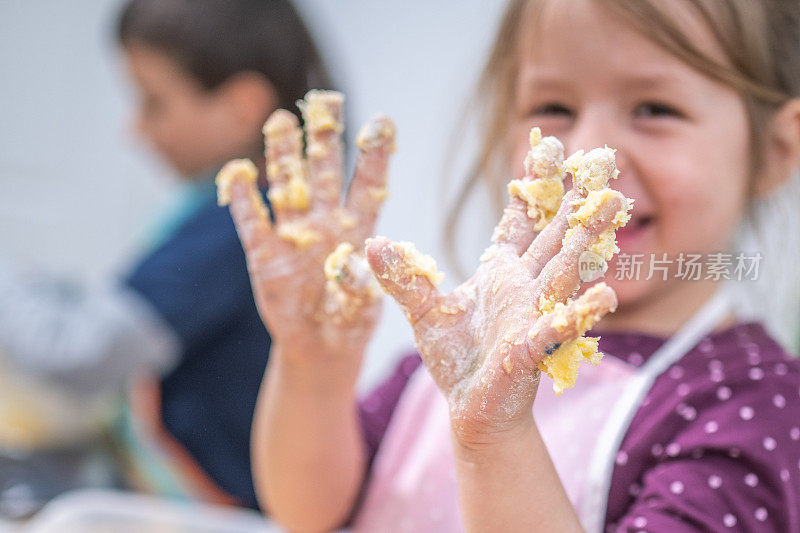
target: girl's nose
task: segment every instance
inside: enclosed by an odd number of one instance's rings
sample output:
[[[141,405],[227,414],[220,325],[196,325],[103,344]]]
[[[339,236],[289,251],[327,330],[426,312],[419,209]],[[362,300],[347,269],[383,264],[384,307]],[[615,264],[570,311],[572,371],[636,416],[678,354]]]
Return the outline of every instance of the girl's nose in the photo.
[[[601,106],[583,110],[578,116],[569,134],[565,140],[566,154],[569,155],[580,149],[587,151],[596,148],[607,146],[616,150],[615,155],[617,168],[622,172],[626,170],[628,160],[624,129],[620,122],[619,118],[615,116],[612,109]]]
[[[566,147],[568,155],[577,150],[582,149],[587,152],[592,149],[607,146],[618,149],[618,130],[612,113],[600,106],[582,110],[577,116],[566,141]]]

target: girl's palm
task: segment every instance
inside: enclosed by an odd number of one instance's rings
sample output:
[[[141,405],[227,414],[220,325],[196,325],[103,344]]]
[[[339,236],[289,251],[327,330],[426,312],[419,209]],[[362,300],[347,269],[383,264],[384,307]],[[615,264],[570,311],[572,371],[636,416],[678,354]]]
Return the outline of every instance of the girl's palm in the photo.
[[[458,439],[477,442],[510,427],[529,413],[538,387],[540,362],[562,345],[578,338],[595,322],[617,304],[613,290],[601,283],[574,301],[567,300],[579,289],[578,259],[582,252],[595,245],[603,234],[624,223],[629,204],[620,193],[607,189],[592,192],[578,186],[565,194],[551,223],[539,223],[545,215],[535,209],[548,199],[522,194],[514,195],[494,233],[492,246],[483,254],[480,265],[472,277],[449,294],[441,294],[435,286],[436,276],[431,269],[432,259],[420,256],[411,245],[378,238],[367,241],[367,257],[384,290],[398,300],[414,330],[417,347],[430,373],[448,399],[453,430]],[[546,181],[563,178],[563,147],[554,137],[537,140],[526,163],[528,176],[511,184],[518,190],[545,190]],[[602,165],[607,178],[615,176],[612,151],[597,154],[601,160],[611,155],[611,165]],[[595,207],[578,214],[583,221],[576,221],[576,210],[591,203]]]
[[[306,151],[303,157],[303,133],[295,116],[286,110],[277,110],[265,124],[267,172],[272,220],[257,188],[257,170],[249,160],[237,160],[227,163],[217,178],[220,204],[228,204],[247,257],[247,263],[258,309],[276,344],[292,354],[360,354],[373,329],[379,314],[379,301],[366,265],[352,250],[361,250],[365,239],[371,234],[385,191],[386,170],[394,139],[394,126],[387,117],[377,117],[365,126],[357,138],[360,154],[352,186],[345,203],[341,202],[343,180],[341,135],[342,95],[334,92],[312,90],[300,104],[305,121]],[[344,243],[329,263],[327,280],[324,267],[327,258]]]

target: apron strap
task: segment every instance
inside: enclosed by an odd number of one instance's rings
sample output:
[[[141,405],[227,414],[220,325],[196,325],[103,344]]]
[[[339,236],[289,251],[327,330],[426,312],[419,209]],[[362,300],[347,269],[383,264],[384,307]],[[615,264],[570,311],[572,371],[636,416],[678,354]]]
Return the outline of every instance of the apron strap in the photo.
[[[606,517],[609,494],[616,455],[633,418],[657,377],[689,351],[705,336],[713,330],[729,313],[731,306],[731,294],[729,288],[724,285],[719,288],[709,301],[660,348],[650,358],[638,371],[636,375],[626,387],[615,404],[598,438],[587,473],[587,492],[579,514],[587,531],[602,532]]]

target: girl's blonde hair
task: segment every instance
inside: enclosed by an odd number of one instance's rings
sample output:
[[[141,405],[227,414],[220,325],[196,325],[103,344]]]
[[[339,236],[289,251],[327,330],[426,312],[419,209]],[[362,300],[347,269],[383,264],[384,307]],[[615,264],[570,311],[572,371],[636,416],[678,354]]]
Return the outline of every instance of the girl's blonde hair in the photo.
[[[736,90],[745,101],[750,127],[752,176],[761,164],[765,132],[772,114],[785,103],[800,94],[800,2],[796,0],[684,0],[707,25],[722,48],[730,64],[722,64],[699,49],[668,7],[675,0],[602,0],[604,6],[646,37],[696,70]],[[510,175],[511,125],[521,34],[546,2],[542,0],[511,0],[502,19],[495,42],[477,88],[477,95],[484,133],[477,158],[469,175],[447,213],[445,223],[445,246],[451,261],[456,264],[456,231],[465,202],[481,180],[487,185],[492,204],[498,212],[505,203],[505,184]]]

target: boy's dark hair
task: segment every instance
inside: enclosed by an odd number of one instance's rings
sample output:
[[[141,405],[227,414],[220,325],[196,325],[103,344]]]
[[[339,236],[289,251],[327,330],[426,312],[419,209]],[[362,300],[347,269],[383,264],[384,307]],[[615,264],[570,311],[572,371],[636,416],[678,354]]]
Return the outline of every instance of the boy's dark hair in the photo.
[[[288,0],[129,0],[125,5],[118,20],[117,39],[122,46],[138,43],[150,46],[164,52],[194,77],[205,89],[214,90],[235,74],[246,71],[260,73],[273,85],[277,93],[279,107],[292,110],[296,101],[312,88],[332,88],[317,48],[301,18]]]

